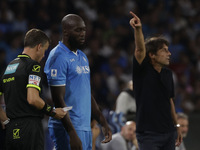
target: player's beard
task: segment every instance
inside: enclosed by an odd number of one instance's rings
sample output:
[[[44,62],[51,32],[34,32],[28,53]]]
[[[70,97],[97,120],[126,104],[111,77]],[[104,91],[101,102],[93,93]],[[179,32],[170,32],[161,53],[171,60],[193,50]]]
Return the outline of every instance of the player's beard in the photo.
[[[80,49],[80,50],[84,49],[86,45],[84,41],[84,43],[81,43],[73,37],[69,37],[69,42],[72,48],[76,49]]]

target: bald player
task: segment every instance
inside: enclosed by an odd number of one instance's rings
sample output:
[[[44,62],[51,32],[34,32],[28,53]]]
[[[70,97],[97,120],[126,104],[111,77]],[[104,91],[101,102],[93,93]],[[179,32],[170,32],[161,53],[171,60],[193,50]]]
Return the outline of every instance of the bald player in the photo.
[[[69,111],[69,115],[67,115],[60,121],[50,117],[49,124],[49,131],[54,143],[57,150],[92,150],[92,138],[90,122],[91,122],[91,116],[101,124],[105,138],[101,143],[106,143],[110,141],[112,137],[110,129],[106,121],[94,99],[91,94],[90,79],[90,72],[89,63],[87,57],[81,50],[84,47],[86,31],[86,26],[83,20],[80,16],[73,14],[69,14],[62,18],[62,40],[58,44],[50,53],[45,66],[45,70],[51,90],[53,100],[56,107],[60,107],[73,106],[72,110]]]

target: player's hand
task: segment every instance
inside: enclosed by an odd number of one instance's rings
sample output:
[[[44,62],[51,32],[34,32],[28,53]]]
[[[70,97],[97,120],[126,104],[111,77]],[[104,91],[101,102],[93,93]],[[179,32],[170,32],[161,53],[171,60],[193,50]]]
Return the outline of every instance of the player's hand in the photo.
[[[54,118],[59,119],[61,119],[66,115],[67,111],[64,111],[63,108],[55,108],[55,113],[56,113],[54,117]]]
[[[71,131],[69,134],[70,138],[70,144],[71,150],[82,150],[82,143],[78,136],[77,135],[75,131]]]
[[[102,127],[103,135],[104,133],[105,139],[100,143],[107,143],[111,141],[112,139],[112,133],[109,127],[108,126],[106,127]]]
[[[179,126],[177,129],[177,137],[176,141],[175,146],[180,146],[180,145],[182,141],[182,136]]]
[[[136,29],[137,28],[141,28],[142,26],[140,19],[131,11],[130,10],[130,14],[131,14],[133,18],[129,21],[131,22],[129,22],[132,27],[132,28]]]

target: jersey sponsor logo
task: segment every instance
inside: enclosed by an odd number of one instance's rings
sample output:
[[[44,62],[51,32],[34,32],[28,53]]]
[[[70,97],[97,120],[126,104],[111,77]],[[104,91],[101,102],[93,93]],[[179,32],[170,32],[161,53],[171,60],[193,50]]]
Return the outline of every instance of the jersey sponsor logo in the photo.
[[[20,129],[13,129],[13,139],[19,139],[20,137]]]
[[[15,77],[9,77],[11,78],[3,79],[3,83],[10,82],[15,80]]]
[[[86,74],[90,72],[90,70],[89,66],[78,66],[76,67],[76,71],[78,74],[82,74],[82,73]]]
[[[57,77],[57,69],[51,69],[51,77]]]
[[[19,64],[20,63],[18,63],[14,64],[8,65],[4,74],[7,75],[5,74],[10,74],[15,73]]]
[[[34,65],[32,71],[35,72],[40,72],[40,70],[41,66],[39,65]]]
[[[81,68],[78,66],[76,68],[76,72],[79,74],[83,73],[82,72]]]
[[[40,77],[36,75],[29,75],[29,84],[33,84],[39,86],[41,78],[42,77]]]

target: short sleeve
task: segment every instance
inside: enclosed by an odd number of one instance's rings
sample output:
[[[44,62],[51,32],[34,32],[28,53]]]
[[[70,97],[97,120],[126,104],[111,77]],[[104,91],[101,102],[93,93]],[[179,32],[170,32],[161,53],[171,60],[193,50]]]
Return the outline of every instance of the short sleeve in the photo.
[[[66,80],[67,66],[67,62],[65,58],[61,56],[56,57],[52,57],[50,56],[47,60],[45,66],[44,71],[46,74],[48,81],[49,85],[54,86],[62,86],[66,85]]]
[[[35,63],[32,64],[29,69],[30,69],[29,72],[30,70],[28,77],[28,81],[27,88],[31,87],[34,88],[39,89],[37,90],[41,91],[41,85],[42,87],[41,83],[42,75],[42,70],[40,64],[35,62]]]

